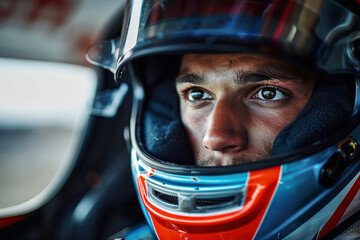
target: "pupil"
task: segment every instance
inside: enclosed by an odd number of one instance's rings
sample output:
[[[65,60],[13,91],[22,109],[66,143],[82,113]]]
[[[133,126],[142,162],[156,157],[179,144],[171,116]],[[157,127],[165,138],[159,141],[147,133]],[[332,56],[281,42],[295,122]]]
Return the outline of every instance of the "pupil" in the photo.
[[[261,93],[263,98],[266,99],[273,99],[275,97],[276,93],[276,89],[270,88],[266,88],[262,89]]]

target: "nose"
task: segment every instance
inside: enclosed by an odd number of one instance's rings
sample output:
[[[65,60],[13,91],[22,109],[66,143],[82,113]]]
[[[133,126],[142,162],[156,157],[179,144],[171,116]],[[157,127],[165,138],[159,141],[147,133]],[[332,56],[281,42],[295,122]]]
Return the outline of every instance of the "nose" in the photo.
[[[229,100],[222,100],[217,102],[214,106],[207,122],[207,130],[203,139],[202,143],[205,148],[215,151],[219,151],[228,153],[240,151],[247,147],[248,141],[248,134],[246,126],[247,111],[245,106],[240,103],[238,104],[234,103]]]

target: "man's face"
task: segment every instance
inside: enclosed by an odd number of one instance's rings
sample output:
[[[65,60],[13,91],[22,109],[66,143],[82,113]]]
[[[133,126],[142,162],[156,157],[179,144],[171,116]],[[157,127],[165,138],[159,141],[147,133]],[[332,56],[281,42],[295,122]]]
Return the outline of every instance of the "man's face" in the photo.
[[[273,142],[280,131],[294,120],[307,103],[314,89],[315,79],[295,69],[286,63],[263,56],[247,54],[224,54],[218,55],[188,54],[183,57],[179,74],[176,80],[176,87],[181,101],[181,116],[190,140],[194,153],[196,164],[200,166],[215,166],[234,165],[258,160],[271,156]]]

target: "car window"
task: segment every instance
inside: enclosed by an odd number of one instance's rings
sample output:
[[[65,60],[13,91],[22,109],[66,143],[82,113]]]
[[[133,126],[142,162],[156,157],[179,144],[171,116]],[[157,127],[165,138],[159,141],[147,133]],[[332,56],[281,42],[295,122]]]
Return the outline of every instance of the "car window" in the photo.
[[[44,203],[44,199],[49,198],[61,187],[72,168],[84,136],[84,131],[87,125],[89,118],[90,109],[97,85],[97,78],[94,70],[88,67],[68,64],[26,60],[19,60],[7,58],[0,58],[0,202],[0,211],[14,206],[27,204],[35,208],[36,204]]]

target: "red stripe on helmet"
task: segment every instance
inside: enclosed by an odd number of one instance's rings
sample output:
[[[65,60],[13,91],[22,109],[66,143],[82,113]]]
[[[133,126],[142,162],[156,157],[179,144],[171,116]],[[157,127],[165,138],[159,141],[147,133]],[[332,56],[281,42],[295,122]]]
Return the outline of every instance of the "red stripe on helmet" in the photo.
[[[4,228],[17,222],[23,219],[24,219],[25,215],[19,215],[21,216],[16,216],[4,218],[0,219],[0,229]]]
[[[137,178],[137,182],[141,199],[143,203],[150,215],[157,234],[160,239],[183,239],[184,236],[188,239],[253,239],[259,227],[278,185],[281,173],[281,166],[263,170],[253,171],[249,173],[249,177],[244,205],[240,210],[224,213],[215,213],[211,215],[207,214],[202,216],[198,214],[196,216],[189,214],[182,214],[170,213],[163,210],[154,205],[148,200],[145,182],[145,178],[141,176]]]
[[[289,1],[282,16],[278,25],[278,27],[275,32],[273,36],[273,41],[276,41],[280,36],[284,28],[285,24],[293,6],[293,1]]]
[[[360,175],[359,175],[349,191],[344,198],[338,207],[320,231],[318,238],[322,237],[328,233],[338,225],[345,212],[356,195],[360,189]]]

